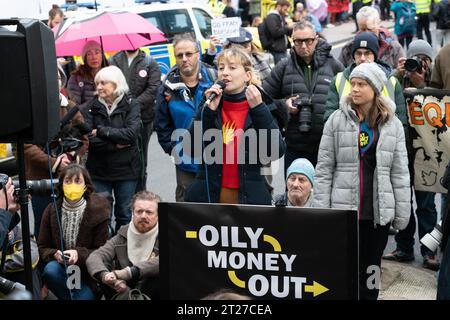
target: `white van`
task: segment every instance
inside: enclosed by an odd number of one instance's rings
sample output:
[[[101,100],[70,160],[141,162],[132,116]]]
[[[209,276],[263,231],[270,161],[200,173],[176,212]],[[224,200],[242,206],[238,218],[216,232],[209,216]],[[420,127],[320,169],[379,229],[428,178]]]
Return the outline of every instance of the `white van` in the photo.
[[[166,4],[160,3],[153,3],[153,4],[130,7],[126,8],[127,11],[133,12],[139,14],[163,32],[168,41],[165,43],[151,45],[142,49],[152,56],[159,64],[163,74],[166,74],[175,63],[175,59],[173,47],[171,43],[175,35],[188,32],[192,32],[202,47],[202,53],[206,50],[209,45],[209,39],[211,35],[211,22],[213,15],[203,6],[192,3],[170,3]]]

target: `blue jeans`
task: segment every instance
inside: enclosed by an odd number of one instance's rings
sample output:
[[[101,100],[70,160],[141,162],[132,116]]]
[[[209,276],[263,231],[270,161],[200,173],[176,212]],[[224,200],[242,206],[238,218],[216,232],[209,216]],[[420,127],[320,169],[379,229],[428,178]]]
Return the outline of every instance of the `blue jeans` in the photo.
[[[435,202],[435,193],[420,191],[415,191],[417,207],[416,211],[418,228],[419,240],[426,234],[432,231],[437,221],[437,214]],[[414,246],[415,238],[414,238],[416,227],[416,222],[413,209],[411,206],[411,214],[409,222],[406,229],[400,231],[395,237],[397,244],[397,249],[409,254],[414,252]],[[424,246],[422,244],[420,248],[422,256],[434,253]]]
[[[114,195],[114,208],[113,210],[115,218],[115,232],[117,232],[122,225],[128,224],[131,220],[131,211],[129,205],[134,194],[136,189],[137,180],[111,181],[95,180],[93,182],[97,193],[98,192],[107,192],[112,195]]]
[[[71,289],[72,297],[66,283],[67,281],[67,274],[64,266],[54,260],[51,261],[45,266],[42,277],[43,278],[43,282],[47,284],[48,288],[56,295],[59,300],[95,300],[96,298],[94,294],[88,285],[81,280],[81,284],[80,289]]]
[[[437,296],[437,300],[450,300],[450,237],[449,237],[444,251],[442,257],[438,279]]]

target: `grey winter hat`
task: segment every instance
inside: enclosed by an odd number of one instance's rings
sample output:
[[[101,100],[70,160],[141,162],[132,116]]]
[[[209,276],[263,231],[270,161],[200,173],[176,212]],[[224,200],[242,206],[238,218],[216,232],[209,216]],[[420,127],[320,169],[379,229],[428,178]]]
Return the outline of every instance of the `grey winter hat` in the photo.
[[[426,56],[430,58],[431,62],[433,60],[434,52],[432,47],[427,41],[420,39],[418,39],[411,42],[407,51],[407,58],[411,58],[417,55],[421,54]]]
[[[387,82],[387,78],[383,70],[375,63],[362,63],[354,68],[350,75],[349,79],[355,78],[360,78],[366,80],[373,89],[378,97],[379,96]]]

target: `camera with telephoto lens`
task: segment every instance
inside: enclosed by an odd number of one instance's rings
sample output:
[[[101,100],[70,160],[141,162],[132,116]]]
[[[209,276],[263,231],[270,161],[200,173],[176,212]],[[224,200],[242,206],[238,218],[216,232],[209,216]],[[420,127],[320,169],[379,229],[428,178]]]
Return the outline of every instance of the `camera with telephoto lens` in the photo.
[[[414,57],[407,59],[405,62],[405,70],[409,72],[414,72],[421,73],[422,71],[422,60],[418,57]]]
[[[308,132],[311,130],[312,114],[312,109],[313,105],[312,104],[311,98],[307,97],[299,97],[293,101],[293,106],[299,109],[299,127],[298,127],[300,132]]]
[[[31,195],[42,196],[47,196],[51,195],[52,191],[52,183],[54,187],[59,183],[59,179],[42,179],[40,180],[27,180],[26,183],[28,189]],[[4,187],[8,181],[8,175],[0,173],[0,190]],[[17,179],[12,181],[15,190],[16,196],[20,187]]]
[[[442,223],[442,219],[434,228],[431,232],[427,234],[420,239],[420,241],[422,244],[433,252],[436,252],[441,243],[443,234],[442,233],[442,229],[441,227]]]
[[[3,294],[7,300],[31,300],[32,298],[31,294],[27,291],[24,285],[20,283],[11,281],[2,277],[0,277],[0,294]]]

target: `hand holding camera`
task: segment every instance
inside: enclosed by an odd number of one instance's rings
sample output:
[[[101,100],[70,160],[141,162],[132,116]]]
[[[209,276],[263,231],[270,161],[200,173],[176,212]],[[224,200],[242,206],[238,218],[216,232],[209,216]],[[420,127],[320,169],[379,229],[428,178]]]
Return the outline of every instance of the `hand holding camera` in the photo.
[[[294,115],[298,113],[299,111],[300,110],[293,105],[293,101],[299,98],[299,96],[297,95],[291,97],[286,100],[286,103],[288,110],[289,113]]]
[[[15,189],[13,184],[11,180],[8,176],[4,174],[0,174],[0,188],[3,189],[3,192],[0,191],[0,208],[8,211],[12,213],[14,213],[20,208],[15,198]]]

